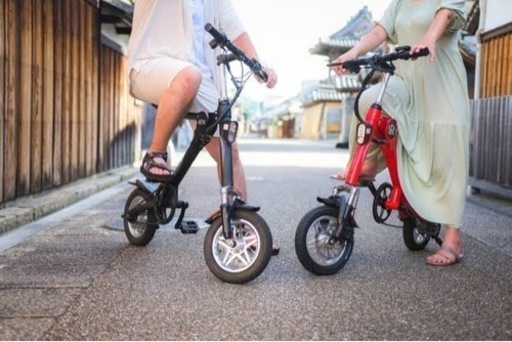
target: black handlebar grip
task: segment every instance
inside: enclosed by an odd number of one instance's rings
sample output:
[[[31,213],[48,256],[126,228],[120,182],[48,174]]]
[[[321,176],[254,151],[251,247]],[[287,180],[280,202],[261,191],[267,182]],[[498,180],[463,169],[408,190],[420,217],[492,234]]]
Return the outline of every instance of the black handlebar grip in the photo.
[[[254,59],[251,59],[246,63],[249,67],[256,75],[257,77],[265,82],[267,82],[268,78],[268,74],[264,71],[263,72],[263,67],[260,62],[256,59],[252,58]]]
[[[268,75],[265,71],[261,70],[258,74],[258,77],[262,79],[265,83],[268,81]]]
[[[223,45],[226,43],[227,39],[226,35],[217,30],[211,23],[207,23],[204,28],[205,28],[206,31],[211,34],[218,44],[222,46]]]
[[[413,58],[427,56],[431,53],[430,52],[428,48],[424,48],[419,51],[420,52],[412,53],[411,52],[410,57]]]

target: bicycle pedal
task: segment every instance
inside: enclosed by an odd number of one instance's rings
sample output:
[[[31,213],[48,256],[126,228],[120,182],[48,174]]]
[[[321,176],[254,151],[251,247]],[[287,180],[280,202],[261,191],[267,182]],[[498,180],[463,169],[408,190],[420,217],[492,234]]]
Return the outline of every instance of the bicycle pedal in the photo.
[[[179,229],[180,229],[183,234],[195,234],[199,230],[199,226],[198,225],[195,221],[191,220],[183,220]]]

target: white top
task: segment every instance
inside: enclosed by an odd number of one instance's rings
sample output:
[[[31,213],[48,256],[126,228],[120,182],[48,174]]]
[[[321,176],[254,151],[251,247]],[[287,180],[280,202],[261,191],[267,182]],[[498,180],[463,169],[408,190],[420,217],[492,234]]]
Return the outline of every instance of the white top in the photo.
[[[194,52],[196,64],[203,74],[203,78],[212,78],[212,73],[209,66],[207,64],[206,56],[205,47],[204,43],[205,37],[208,33],[204,29],[205,23],[204,6],[204,0],[192,0],[192,4],[193,10],[192,19],[194,31],[193,35],[194,41]]]
[[[186,61],[193,64],[197,64],[194,51],[194,33],[192,0],[136,0],[134,7],[134,12],[131,35],[129,40],[128,53],[128,75],[131,69],[139,70],[141,65],[150,59],[167,57]],[[225,33],[229,40],[233,40],[243,33],[245,29],[238,16],[230,0],[204,0],[204,22],[213,24],[216,28]],[[211,71],[217,69],[215,53],[208,44],[212,38],[207,32],[203,35],[204,59]],[[212,73],[216,86],[220,87],[217,71]]]

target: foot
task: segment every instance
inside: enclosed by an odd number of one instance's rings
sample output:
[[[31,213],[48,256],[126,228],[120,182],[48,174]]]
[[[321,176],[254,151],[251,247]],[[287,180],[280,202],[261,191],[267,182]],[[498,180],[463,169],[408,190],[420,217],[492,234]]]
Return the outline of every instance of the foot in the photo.
[[[142,160],[142,164],[140,168],[140,172],[150,181],[165,182],[170,180],[172,175],[172,171],[167,166],[167,152],[147,152]]]
[[[373,164],[369,162],[365,162],[363,165],[360,175],[360,178],[364,178],[374,180],[376,176],[377,172],[376,168]],[[344,181],[348,175],[348,169],[345,169],[333,175],[331,175],[331,178],[342,181]]]
[[[429,265],[438,266],[448,266],[457,263],[462,259],[462,255],[459,247],[458,251],[444,243],[443,243],[439,250],[434,254],[427,257],[426,261]]]

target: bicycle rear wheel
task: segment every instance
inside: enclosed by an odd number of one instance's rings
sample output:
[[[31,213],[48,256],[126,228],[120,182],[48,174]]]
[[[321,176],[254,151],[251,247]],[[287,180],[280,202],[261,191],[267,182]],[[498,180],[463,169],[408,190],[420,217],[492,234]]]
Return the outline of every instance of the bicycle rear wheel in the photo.
[[[430,238],[428,234],[420,232],[419,228],[417,225],[415,220],[411,218],[407,218],[403,224],[403,236],[404,242],[407,248],[412,251],[416,251],[423,250],[429,242]]]
[[[145,246],[151,241],[154,236],[156,231],[159,227],[157,217],[153,209],[147,208],[151,194],[138,188],[133,190],[127,199],[123,216],[125,233],[130,243],[139,246]]]

